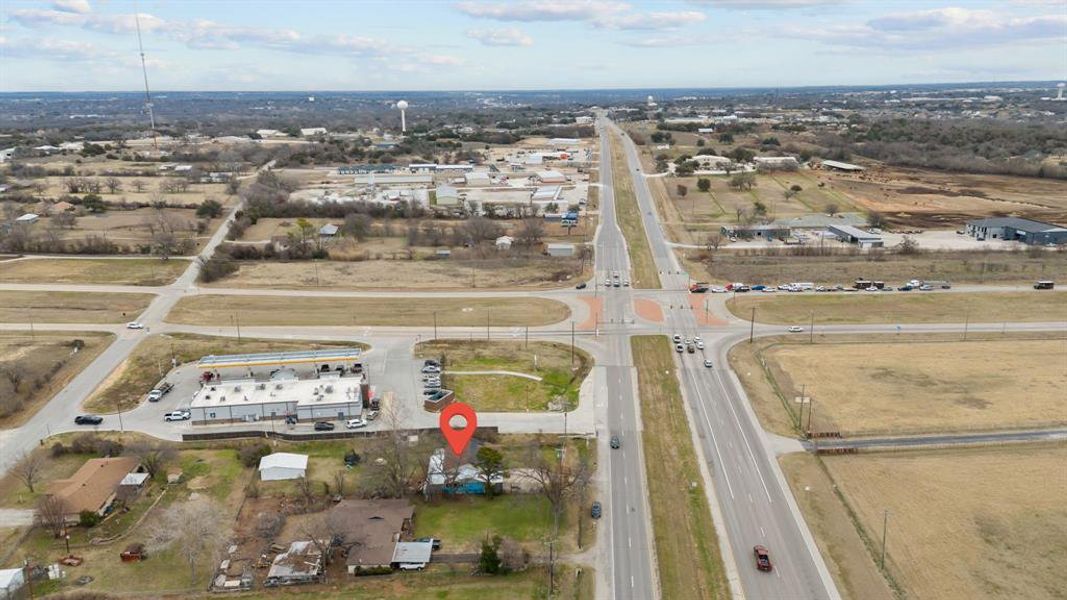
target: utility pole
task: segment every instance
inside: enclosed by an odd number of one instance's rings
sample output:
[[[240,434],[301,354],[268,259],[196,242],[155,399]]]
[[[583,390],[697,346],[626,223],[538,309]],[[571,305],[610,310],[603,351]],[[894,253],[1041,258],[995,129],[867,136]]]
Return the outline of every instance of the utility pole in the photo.
[[[437,338],[437,311],[433,311],[433,316],[434,339],[435,341]]]
[[[752,343],[754,339],[754,322],[756,311],[756,307],[753,305],[752,310],[750,324],[750,338],[749,342]]]
[[[963,341],[966,341],[968,332],[969,322],[969,308],[965,313],[965,322],[963,334]]]
[[[528,349],[529,337],[529,325],[525,326],[525,336],[524,349]]]
[[[809,344],[813,344],[814,328],[814,310],[811,313],[810,325],[809,330]]]
[[[808,422],[807,433],[810,438],[812,434],[814,402],[813,398],[808,398]]]
[[[575,343],[575,323],[572,319],[571,324],[571,347],[570,352],[571,366],[573,367],[574,363]]]
[[[886,546],[887,525],[888,521],[888,515],[889,513],[888,509],[884,509],[883,532],[882,540],[881,557],[881,567],[884,571],[885,566]]]

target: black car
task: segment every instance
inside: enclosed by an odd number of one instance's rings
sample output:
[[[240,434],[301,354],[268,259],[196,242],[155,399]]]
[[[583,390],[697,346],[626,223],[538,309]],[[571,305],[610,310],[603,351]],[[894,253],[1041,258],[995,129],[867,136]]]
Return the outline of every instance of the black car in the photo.
[[[324,422],[320,421],[315,423],[314,428],[315,431],[331,431],[335,429],[335,424],[330,422]]]
[[[75,417],[75,424],[82,425],[98,425],[102,423],[103,419],[101,416],[95,415],[79,415]]]
[[[612,436],[610,440],[610,444],[611,448],[616,449],[618,449],[621,445],[620,441],[618,436]]]
[[[576,289],[585,289],[587,286],[588,285],[584,282],[583,282],[576,285]]]
[[[597,519],[601,518],[602,514],[602,507],[600,501],[593,501],[591,508],[591,514],[590,512],[592,518]]]

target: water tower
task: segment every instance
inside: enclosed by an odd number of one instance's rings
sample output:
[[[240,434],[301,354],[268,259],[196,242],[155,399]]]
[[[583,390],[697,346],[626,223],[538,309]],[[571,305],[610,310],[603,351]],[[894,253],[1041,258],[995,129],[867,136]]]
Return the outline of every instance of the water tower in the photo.
[[[396,103],[396,108],[400,111],[401,119],[401,125],[402,133],[406,133],[406,109],[408,108],[408,104],[405,100],[401,100]]]

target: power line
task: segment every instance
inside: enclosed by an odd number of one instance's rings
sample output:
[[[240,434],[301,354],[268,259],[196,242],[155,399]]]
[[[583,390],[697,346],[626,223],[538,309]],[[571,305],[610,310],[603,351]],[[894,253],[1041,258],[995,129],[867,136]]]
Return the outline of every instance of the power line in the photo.
[[[147,74],[146,60],[144,51],[139,16],[139,11],[135,4],[135,21],[144,83],[145,91],[145,100],[144,105],[150,119],[150,123],[153,139],[154,148],[158,151],[158,143],[156,133],[156,125],[154,119],[154,114]]]

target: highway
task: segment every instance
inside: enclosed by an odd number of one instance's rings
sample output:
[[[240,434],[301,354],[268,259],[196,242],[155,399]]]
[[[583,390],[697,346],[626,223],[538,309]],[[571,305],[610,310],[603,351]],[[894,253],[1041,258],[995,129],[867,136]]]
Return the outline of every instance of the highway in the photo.
[[[717,523],[731,550],[725,557],[728,572],[735,565],[746,598],[835,599],[840,597],[832,579],[785,481],[774,454],[767,445],[763,430],[743,395],[739,383],[728,369],[723,335],[699,328],[692,310],[666,310],[667,329],[688,338],[703,334],[707,348],[704,354],[680,354],[682,390],[697,422],[692,423],[703,443],[700,450],[711,472],[725,523]],[[647,183],[640,173],[640,162],[635,145],[623,134],[623,145],[645,229],[656,265],[664,288],[677,290],[676,296],[666,301],[671,305],[688,307],[688,276],[680,270],[676,257],[666,242]],[[757,571],[752,560],[752,549],[757,543],[769,547],[775,567],[771,573]],[[703,366],[704,355],[713,357],[715,368],[709,369]]]

